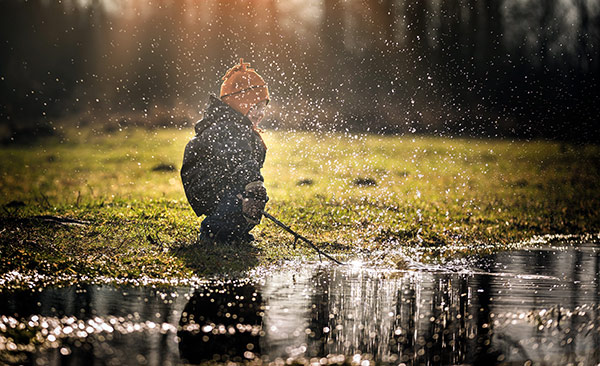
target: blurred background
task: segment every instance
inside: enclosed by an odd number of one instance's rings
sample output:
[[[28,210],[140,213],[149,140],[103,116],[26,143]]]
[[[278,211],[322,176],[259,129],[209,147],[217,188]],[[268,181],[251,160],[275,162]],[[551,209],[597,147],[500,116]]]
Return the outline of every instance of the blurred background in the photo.
[[[268,81],[272,97],[271,110],[265,127],[281,129],[350,131],[385,133],[521,138],[548,138],[580,142],[598,142],[600,35],[600,0],[127,0],[0,0],[0,140],[7,143],[31,140],[31,136],[53,135],[57,125],[90,126],[111,130],[133,126],[162,127],[189,127],[200,117],[210,94],[218,94],[222,75],[242,57]]]

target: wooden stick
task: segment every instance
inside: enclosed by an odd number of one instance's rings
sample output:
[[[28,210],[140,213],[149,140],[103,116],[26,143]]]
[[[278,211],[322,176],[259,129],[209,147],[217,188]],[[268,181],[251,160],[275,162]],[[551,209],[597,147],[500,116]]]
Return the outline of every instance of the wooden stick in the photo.
[[[343,263],[337,260],[326,253],[322,251],[311,241],[299,234],[294,231],[289,227],[265,211],[261,213],[267,218],[295,237],[295,242],[299,239],[305,242],[311,246],[319,255],[319,260],[321,255],[322,255],[339,265],[343,265]]]

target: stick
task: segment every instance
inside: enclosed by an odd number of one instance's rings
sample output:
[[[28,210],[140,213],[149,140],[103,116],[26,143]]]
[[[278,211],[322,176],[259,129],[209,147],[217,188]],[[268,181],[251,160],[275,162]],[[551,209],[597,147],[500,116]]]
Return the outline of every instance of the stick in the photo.
[[[337,260],[326,253],[322,251],[311,241],[299,234],[294,231],[289,227],[268,213],[264,211],[261,213],[267,218],[295,237],[296,242],[298,239],[302,240],[308,244],[319,254],[319,259],[321,255],[322,255],[339,265],[343,265],[343,263]]]

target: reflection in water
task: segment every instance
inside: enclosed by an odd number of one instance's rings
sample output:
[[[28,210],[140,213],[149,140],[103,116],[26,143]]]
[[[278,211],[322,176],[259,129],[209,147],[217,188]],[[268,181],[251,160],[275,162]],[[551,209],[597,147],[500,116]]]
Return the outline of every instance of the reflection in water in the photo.
[[[248,360],[279,363],[293,360],[300,363],[349,361],[357,364],[366,360],[397,365],[495,364],[596,365],[600,362],[600,325],[599,254],[595,247],[583,246],[577,249],[561,250],[535,250],[501,254],[485,259],[471,269],[442,270],[438,267],[427,270],[388,272],[342,266],[311,265],[271,273],[260,281],[218,282],[195,289],[181,288],[166,292],[143,288],[115,288],[94,286],[45,291],[41,293],[2,294],[0,301],[1,323],[0,361],[27,364],[146,364],[155,365]],[[19,327],[29,328],[36,340],[29,349],[23,346],[27,341],[15,336]]]
[[[261,353],[259,341],[261,330],[263,312],[261,296],[252,284],[237,284],[228,283],[215,285],[211,288],[196,292],[186,305],[181,315],[178,334],[179,338],[179,348],[182,359],[190,363],[198,363],[211,360],[240,362],[244,360],[250,360]]]
[[[487,295],[476,290],[482,284],[466,276],[442,274],[414,273],[395,274],[397,277],[387,277],[380,273],[364,271],[349,271],[339,268],[318,270],[310,276],[297,275],[296,286],[305,286],[306,290],[297,293],[312,291],[305,304],[298,309],[289,309],[290,305],[284,304],[289,313],[297,314],[298,329],[305,325],[303,343],[297,342],[305,352],[301,355],[308,359],[330,354],[355,355],[387,363],[428,364],[462,363],[468,361],[486,361],[496,356],[489,348],[489,311],[479,298]],[[271,299],[267,317],[283,308],[279,303]],[[266,330],[266,337],[270,338],[273,327]],[[287,316],[286,322],[291,322],[294,316]],[[302,314],[301,309],[312,309],[307,313]]]

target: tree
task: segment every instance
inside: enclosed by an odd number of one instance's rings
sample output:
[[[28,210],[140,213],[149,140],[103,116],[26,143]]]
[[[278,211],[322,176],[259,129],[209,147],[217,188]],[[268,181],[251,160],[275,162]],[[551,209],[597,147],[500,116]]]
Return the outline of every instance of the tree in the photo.
[[[413,59],[420,56],[425,56],[429,54],[430,50],[428,42],[427,6],[427,0],[416,0],[414,1],[406,1],[405,3],[404,14],[407,22],[406,29],[406,38],[407,44]]]

